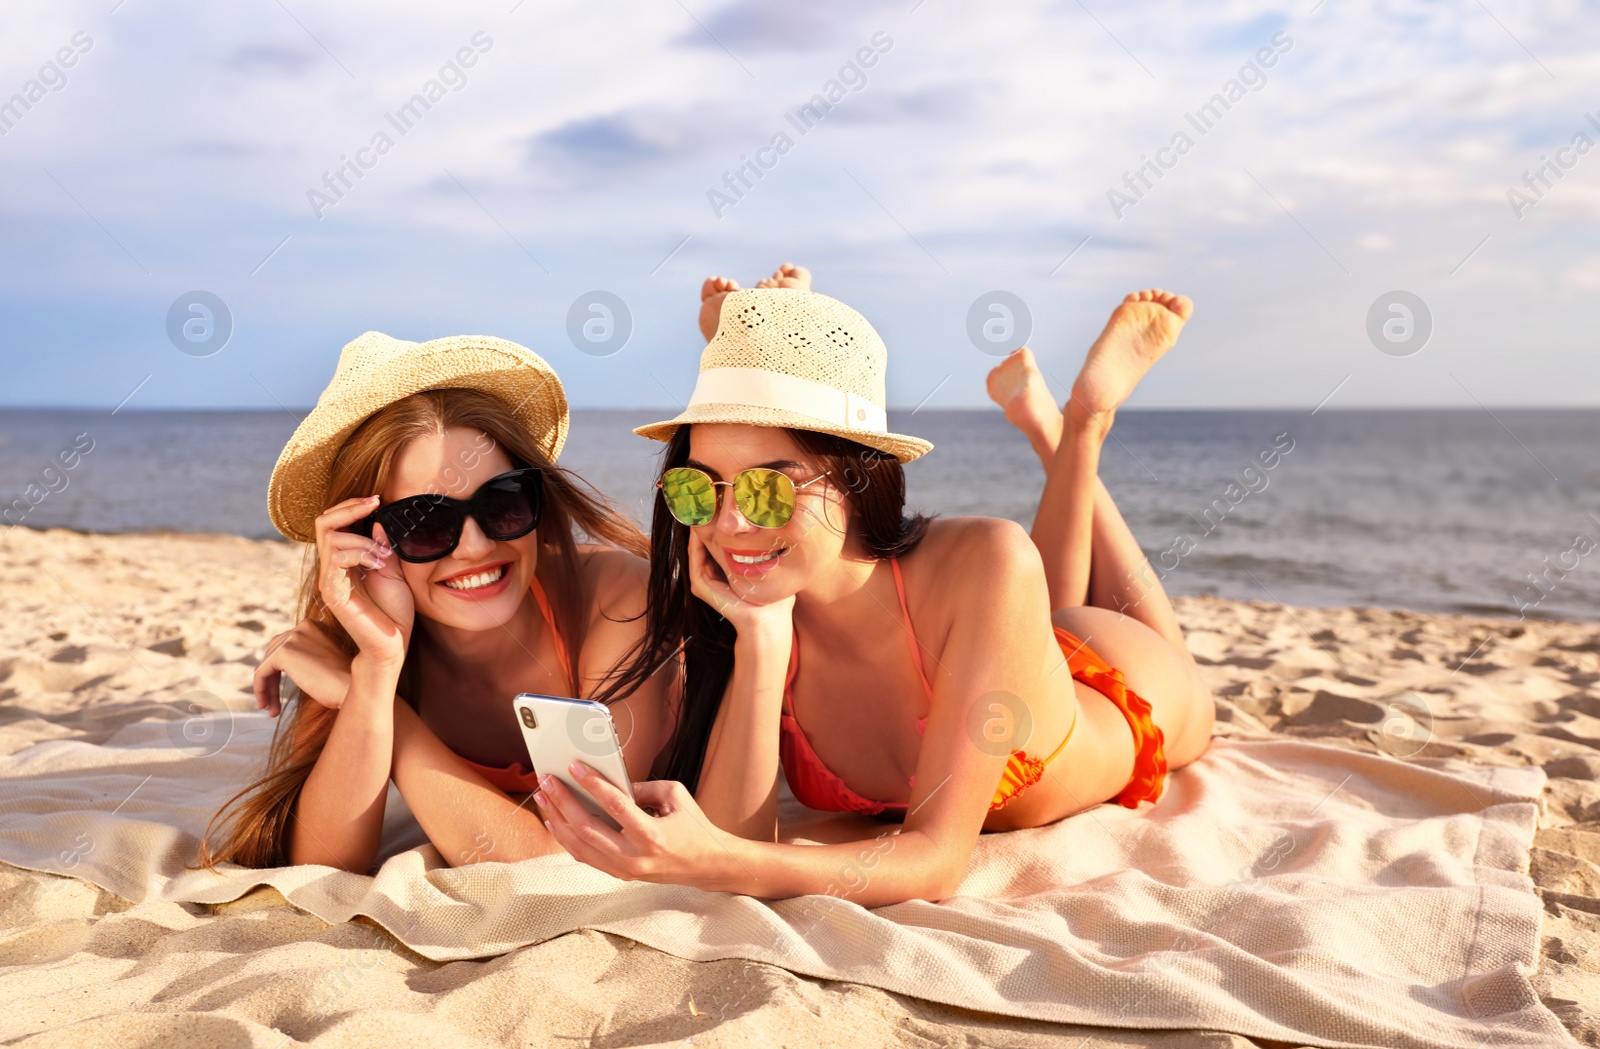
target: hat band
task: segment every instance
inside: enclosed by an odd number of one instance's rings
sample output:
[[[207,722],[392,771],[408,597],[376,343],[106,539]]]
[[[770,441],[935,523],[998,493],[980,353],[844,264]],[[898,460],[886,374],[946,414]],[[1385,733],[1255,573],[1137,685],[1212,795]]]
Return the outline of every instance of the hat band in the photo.
[[[863,396],[800,377],[758,368],[725,367],[701,370],[689,406],[708,404],[736,404],[800,413],[843,428],[887,434],[887,416],[883,407]]]

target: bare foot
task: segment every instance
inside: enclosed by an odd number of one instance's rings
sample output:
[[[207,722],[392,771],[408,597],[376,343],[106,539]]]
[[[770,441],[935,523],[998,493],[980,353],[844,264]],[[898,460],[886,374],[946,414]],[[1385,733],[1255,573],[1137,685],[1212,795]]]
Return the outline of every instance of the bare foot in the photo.
[[[1193,303],[1188,297],[1155,288],[1130,294],[1114,310],[1105,328],[1090,349],[1071,394],[1074,407],[1092,417],[1109,417],[1128,397],[1148,370],[1175,342],[1183,326],[1193,312]]]
[[[1025,435],[1048,471],[1053,460],[1063,431],[1063,413],[1057,406],[1030,349],[1024,346],[1009,355],[989,373],[986,382],[988,396],[1003,408],[1005,417]]]
[[[738,283],[732,279],[713,276],[704,281],[701,292],[702,300],[699,316],[699,327],[706,341],[710,342],[715,336],[720,320],[720,311],[723,300],[729,292],[740,290]]]
[[[808,269],[785,262],[769,277],[757,283],[756,288],[795,288],[801,290],[810,290],[812,277]]]

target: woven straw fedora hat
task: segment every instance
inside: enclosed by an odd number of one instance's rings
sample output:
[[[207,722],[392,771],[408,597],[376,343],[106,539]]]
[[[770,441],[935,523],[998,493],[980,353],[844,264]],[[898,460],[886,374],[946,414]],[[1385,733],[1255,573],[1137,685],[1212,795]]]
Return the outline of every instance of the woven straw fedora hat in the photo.
[[[840,436],[895,456],[902,463],[916,459],[934,447],[926,440],[887,431],[885,379],[888,352],[880,336],[860,313],[837,300],[807,290],[771,288],[734,291],[724,298],[718,331],[702,353],[697,384],[687,407],[676,418],[635,428],[635,434],[667,442],[681,424],[724,423],[796,428]]]
[[[314,542],[314,519],[322,513],[335,457],[351,433],[375,411],[413,394],[433,389],[464,388],[481,391],[504,401],[547,457],[554,463],[569,432],[569,413],[564,391],[553,369],[539,355],[516,343],[489,336],[453,336],[417,344],[369,330],[342,348],[335,374],[311,413],[301,422],[280,455],[269,482],[268,507],[272,522],[285,537],[302,542]]]

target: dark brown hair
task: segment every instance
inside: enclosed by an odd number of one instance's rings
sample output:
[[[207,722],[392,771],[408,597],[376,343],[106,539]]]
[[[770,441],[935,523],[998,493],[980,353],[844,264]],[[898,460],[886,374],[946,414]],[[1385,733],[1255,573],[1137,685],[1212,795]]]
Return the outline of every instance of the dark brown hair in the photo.
[[[676,728],[666,754],[665,777],[683,782],[693,792],[697,786],[710,735],[733,667],[735,628],[691,592],[688,561],[688,528],[672,517],[661,498],[656,498],[652,520],[647,630],[600,698],[619,697],[638,687],[682,647],[685,675]],[[902,464],[893,456],[842,437],[786,427],[801,451],[818,464],[833,485],[845,493],[850,512],[848,528],[874,560],[902,556],[914,549],[924,536],[931,518],[921,514],[905,515],[905,479]],[[688,463],[691,426],[679,426],[662,456],[660,472]]]
[[[648,542],[636,526],[577,476],[552,464],[505,403],[487,393],[465,389],[440,389],[415,394],[380,409],[361,423],[340,448],[323,504],[330,507],[348,498],[382,491],[390,477],[399,451],[411,440],[457,427],[477,430],[498,444],[513,461],[543,470],[544,507],[537,535],[537,576],[549,596],[556,628],[575,659],[582,647],[588,602],[580,581],[576,546],[579,536],[648,556]],[[213,818],[203,839],[198,865],[208,868],[225,861],[255,867],[287,865],[288,828],[298,797],[330,734],[337,713],[304,696],[286,708],[276,727],[264,775],[229,800]],[[309,549],[300,593],[300,616],[317,622],[347,654],[355,655],[356,645],[328,609],[318,589],[316,547]],[[400,676],[402,696],[416,677],[415,654],[419,646],[411,644]],[[426,618],[418,617],[413,635],[426,630]]]

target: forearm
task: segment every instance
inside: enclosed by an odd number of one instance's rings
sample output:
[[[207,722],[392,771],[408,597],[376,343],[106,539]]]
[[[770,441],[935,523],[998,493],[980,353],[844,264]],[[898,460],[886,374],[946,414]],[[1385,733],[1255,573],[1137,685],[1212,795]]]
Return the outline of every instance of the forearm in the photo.
[[[761,842],[738,843],[727,865],[730,891],[774,900],[804,895],[833,895],[870,908],[915,899],[939,900],[953,894],[965,872],[972,843],[960,849],[939,842],[922,832],[888,832],[876,838],[831,845],[803,845]]]
[[[781,713],[783,684],[793,638],[791,632],[771,639],[741,637],[736,643],[734,669],[708,741],[706,753],[695,797],[707,817],[717,826],[742,838],[770,842],[776,837],[779,720]]]
[[[1095,503],[1100,455],[1110,423],[1106,416],[1091,416],[1070,399],[1065,410],[1064,432],[1042,494],[1031,534],[1042,558],[1052,609],[1082,606],[1088,599]]]
[[[486,781],[435,736],[408,705],[396,699],[394,709],[393,779],[421,828],[444,859],[453,866],[486,861],[511,862],[562,851],[544,827],[531,798],[520,804]]]
[[[391,707],[399,668],[376,666],[356,660],[352,667],[351,685],[321,752],[298,797],[289,830],[289,856],[292,864],[317,863],[362,873],[369,869],[378,850],[390,771],[393,731]]]

